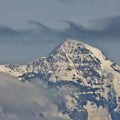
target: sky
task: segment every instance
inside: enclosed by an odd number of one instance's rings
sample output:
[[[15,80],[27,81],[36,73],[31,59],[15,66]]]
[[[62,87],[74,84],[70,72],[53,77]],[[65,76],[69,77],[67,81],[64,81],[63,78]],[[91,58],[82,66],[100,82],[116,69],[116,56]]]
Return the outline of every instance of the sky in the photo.
[[[35,59],[40,57],[45,56],[52,50],[66,39],[69,38],[73,38],[89,44],[94,46],[102,50],[108,58],[117,63],[120,64],[120,46],[119,48],[120,42],[120,34],[119,36],[120,28],[120,0],[99,0],[101,1],[95,0],[0,0],[0,64],[9,64],[7,63],[15,64],[25,64]]]

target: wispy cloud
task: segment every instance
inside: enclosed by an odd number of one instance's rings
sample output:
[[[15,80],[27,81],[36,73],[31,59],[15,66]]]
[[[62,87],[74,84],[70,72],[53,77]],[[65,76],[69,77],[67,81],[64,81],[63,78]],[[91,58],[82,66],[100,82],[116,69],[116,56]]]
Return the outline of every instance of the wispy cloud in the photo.
[[[109,17],[105,19],[99,20],[95,23],[97,23],[96,26],[97,27],[98,25],[98,29],[100,26],[101,30],[100,31],[96,31],[97,34],[102,37],[103,36],[105,36],[109,38],[109,37],[116,38],[120,38],[120,33],[119,35],[120,29],[120,16],[117,16],[113,17]]]
[[[66,29],[65,33],[69,35],[66,36],[70,36],[74,38],[81,39],[81,38],[86,40],[87,39],[98,40],[96,39],[101,40],[107,41],[111,40],[109,41],[113,40],[113,39],[118,41],[120,37],[120,33],[119,35],[120,29],[120,16],[116,16],[118,17],[111,17],[99,20],[96,21],[95,24],[93,23],[94,28],[90,28],[90,29],[83,26],[70,21],[66,21],[67,24],[69,24],[69,28],[67,29]]]
[[[98,20],[96,25],[96,29],[89,29],[79,24],[77,24],[71,21],[64,21],[65,23],[69,25],[69,27],[67,28],[62,29],[58,30],[51,28],[37,21],[30,21],[30,24],[31,28],[27,29],[20,30],[16,30],[6,26],[0,26],[0,43],[5,43],[18,44],[22,43],[21,44],[29,43],[30,44],[37,44],[46,43],[50,41],[57,42],[62,41],[69,37],[71,37],[79,40],[82,39],[86,40],[89,39],[101,39],[112,40],[110,39],[118,40],[120,37],[119,30],[120,32],[120,16],[117,16],[117,17],[102,19],[104,20]]]
[[[9,27],[2,25],[0,25],[0,36],[13,36],[18,34],[19,33],[15,30]]]

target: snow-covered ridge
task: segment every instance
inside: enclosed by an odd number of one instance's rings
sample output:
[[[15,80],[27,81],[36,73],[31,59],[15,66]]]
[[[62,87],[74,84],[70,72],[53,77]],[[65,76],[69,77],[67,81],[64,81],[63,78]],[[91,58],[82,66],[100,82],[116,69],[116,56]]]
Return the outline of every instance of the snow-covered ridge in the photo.
[[[43,57],[27,64],[28,65],[10,65],[12,64],[6,65],[0,65],[0,72],[5,72],[15,76],[18,77],[22,75],[27,72],[38,72],[42,69],[41,66],[41,65],[45,63],[47,64],[48,62],[47,58],[48,60],[51,56],[52,57],[56,59],[57,60],[61,60],[60,62],[58,61],[57,62],[58,65],[64,64],[68,64],[75,69],[74,66],[75,68],[73,61],[70,59],[77,56],[80,56],[82,60],[83,59],[86,59],[90,54],[92,58],[93,57],[99,59],[99,60],[101,64],[101,66],[104,70],[104,67],[108,67],[107,68],[110,69],[109,67],[112,66],[113,63],[109,60],[104,55],[101,50],[100,50],[85,43],[72,39],[68,39],[66,40],[65,40],[63,44],[62,44],[56,49],[51,53],[52,54],[46,57]],[[75,50],[77,50],[78,47],[78,52],[80,48],[83,51],[80,53],[75,53],[74,49]],[[119,72],[120,67],[118,66],[115,68],[118,69]],[[66,59],[65,63],[62,60],[62,59]],[[87,55],[85,56],[86,53],[84,52],[88,52],[88,56]],[[49,70],[49,72],[52,72],[52,70]],[[54,57],[56,56],[56,58]],[[62,67],[64,67],[63,65]],[[57,54],[57,57],[56,55]]]

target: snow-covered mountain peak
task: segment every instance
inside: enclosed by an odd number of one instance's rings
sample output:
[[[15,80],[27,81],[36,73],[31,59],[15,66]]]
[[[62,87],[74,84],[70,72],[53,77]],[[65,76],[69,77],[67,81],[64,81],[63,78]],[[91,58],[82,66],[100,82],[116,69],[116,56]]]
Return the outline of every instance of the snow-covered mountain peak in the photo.
[[[29,72],[30,73],[36,73],[36,74],[42,71],[48,73],[53,73],[54,77],[55,80],[58,75],[61,79],[65,79],[69,80],[72,79],[72,76],[68,76],[70,75],[70,70],[67,69],[71,69],[72,74],[76,74],[74,75],[81,76],[79,75],[78,75],[78,71],[82,71],[82,69],[78,70],[78,67],[87,66],[89,66],[97,70],[98,69],[104,68],[105,65],[107,69],[111,68],[112,62],[108,60],[100,50],[96,48],[82,42],[72,39],[68,38],[68,39],[64,41],[60,46],[55,49],[54,50],[49,56],[45,57],[43,57],[27,64],[28,65],[19,65],[21,66],[15,65],[0,65],[0,71],[2,72],[6,72],[18,77]],[[65,76],[60,74],[62,71],[62,74],[69,74],[67,77],[63,78],[61,78],[61,76]],[[118,66],[117,68],[119,68]],[[53,80],[53,77],[52,78]]]
[[[43,57],[25,65],[24,70],[24,74],[23,76],[31,77],[38,76],[38,75],[44,77],[45,80],[54,81],[54,82],[62,80],[65,81],[65,80],[72,81],[76,82],[76,80],[81,79],[86,81],[86,77],[87,78],[94,75],[94,79],[98,79],[102,73],[102,71],[107,70],[114,71],[112,67],[111,68],[112,62],[108,60],[100,50],[96,48],[79,41],[71,39],[66,39],[68,40],[65,40],[63,44],[62,44],[53,51],[49,56],[45,57]]]
[[[69,54],[75,55],[84,54],[82,55],[87,54],[92,54],[96,57],[102,60],[102,61],[107,59],[104,55],[101,50],[98,49],[87,44],[80,41],[75,40],[73,39],[69,39],[69,38],[65,40],[57,49],[57,51],[55,48],[54,53],[59,52],[61,52],[59,51],[66,53],[64,54],[68,54],[71,55]]]
[[[67,51],[64,52],[69,53],[70,51],[71,50],[72,50],[78,47],[82,49],[83,48],[85,48],[85,43],[83,43],[79,41],[73,39],[69,39],[69,38],[65,40],[60,46],[59,48],[58,46],[58,50],[62,48],[63,48]]]
[[[53,88],[57,89],[54,94],[56,95],[56,91],[61,94],[60,98],[59,100],[55,101],[58,107],[59,111],[69,116],[71,120],[98,120],[102,119],[103,120],[107,120],[112,118],[112,120],[116,120],[116,114],[120,116],[119,110],[120,106],[120,67],[106,58],[102,51],[96,48],[79,41],[71,39],[67,39],[49,55],[41,58],[29,63],[26,65],[0,65],[0,72],[3,72],[11,74],[19,79],[19,80],[31,82],[35,82],[36,78],[44,83],[49,87],[47,88]],[[59,101],[61,98],[61,96],[63,101]]]

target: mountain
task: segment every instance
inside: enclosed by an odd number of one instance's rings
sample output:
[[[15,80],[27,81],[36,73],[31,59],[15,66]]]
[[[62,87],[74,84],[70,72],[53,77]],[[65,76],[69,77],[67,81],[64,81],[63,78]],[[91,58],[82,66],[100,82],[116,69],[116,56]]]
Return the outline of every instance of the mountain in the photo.
[[[0,65],[0,72],[4,72],[12,75],[23,82],[39,83],[39,81],[42,81],[46,87],[50,90],[55,89],[53,92],[54,103],[57,105],[59,111],[66,115],[68,115],[70,120],[120,120],[120,66],[119,66],[111,61],[103,54],[101,50],[76,40],[71,39],[67,39],[64,43],[59,46],[52,51],[51,54],[46,57],[43,57],[25,65]]]

